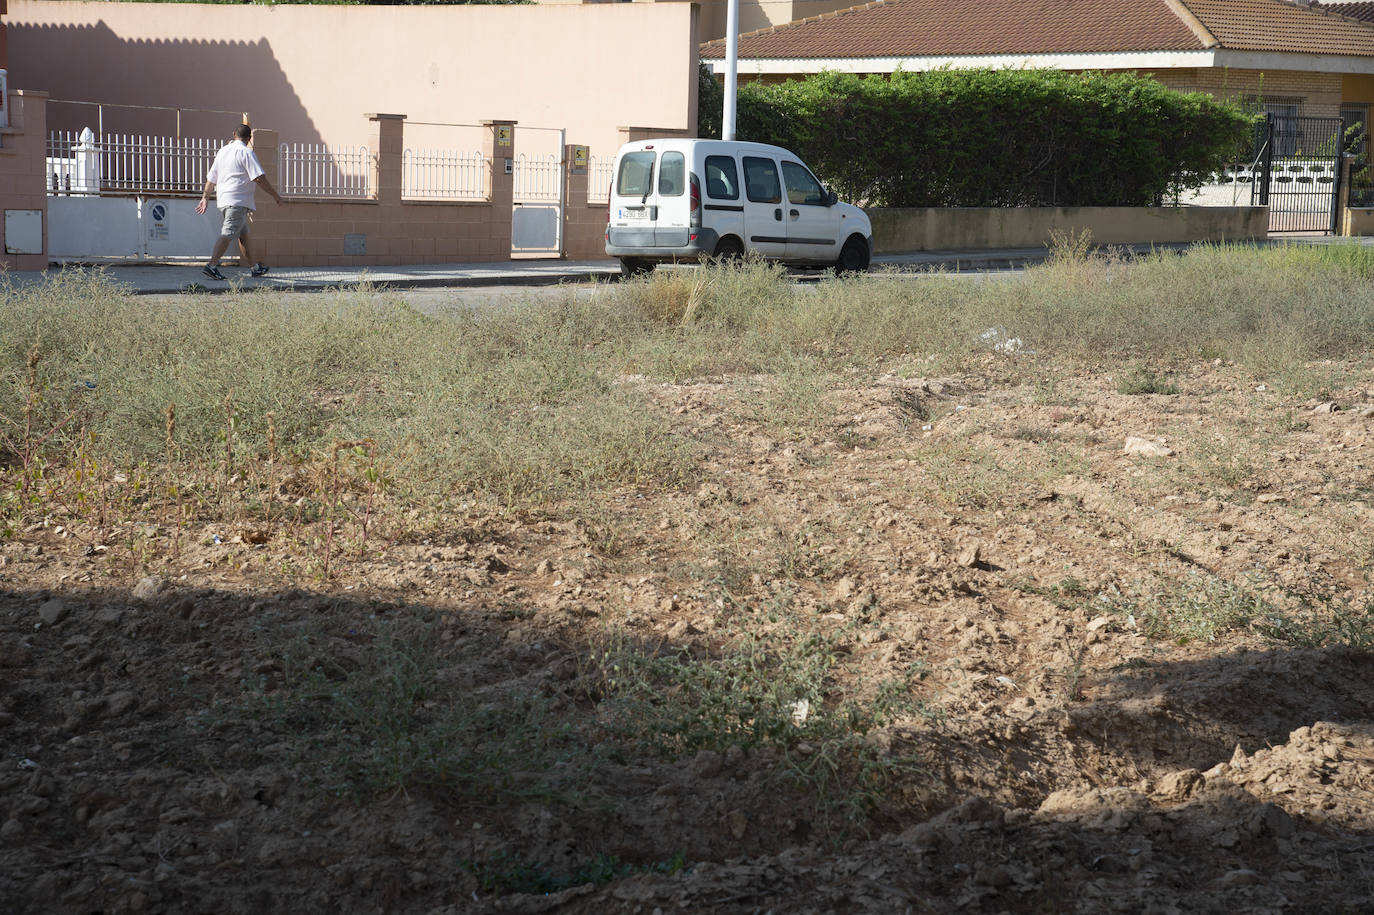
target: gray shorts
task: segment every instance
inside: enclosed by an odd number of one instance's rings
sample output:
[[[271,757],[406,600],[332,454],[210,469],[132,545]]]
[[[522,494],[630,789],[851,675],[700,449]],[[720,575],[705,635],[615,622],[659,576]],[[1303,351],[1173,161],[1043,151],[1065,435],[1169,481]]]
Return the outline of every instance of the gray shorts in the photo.
[[[220,208],[223,220],[220,236],[231,238],[236,238],[247,230],[248,217],[252,210],[247,206],[230,206]]]

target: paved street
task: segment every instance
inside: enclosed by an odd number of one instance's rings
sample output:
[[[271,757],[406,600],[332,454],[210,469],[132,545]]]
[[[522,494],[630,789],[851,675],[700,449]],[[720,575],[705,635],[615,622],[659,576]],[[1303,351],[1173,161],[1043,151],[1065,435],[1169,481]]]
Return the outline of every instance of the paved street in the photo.
[[[215,293],[263,288],[303,292],[355,286],[365,282],[394,288],[503,287],[609,281],[620,277],[619,263],[612,258],[581,260],[544,259],[462,264],[416,265],[384,267],[298,267],[274,268],[265,278],[251,278],[245,268],[225,267],[227,284],[205,279],[198,264],[125,263],[75,266],[66,269],[102,270],[117,284],[139,294]],[[1015,269],[1044,261],[1050,251],[1045,248],[929,251],[874,256],[873,267],[918,271],[985,272]],[[1352,239],[1323,236],[1296,236],[1272,239],[1264,243],[1347,244],[1374,244],[1374,239]],[[40,272],[11,272],[8,277],[17,286],[41,282],[59,267]],[[1151,246],[1129,246],[1132,253],[1149,253]],[[1157,246],[1164,250],[1186,250],[1187,244]]]

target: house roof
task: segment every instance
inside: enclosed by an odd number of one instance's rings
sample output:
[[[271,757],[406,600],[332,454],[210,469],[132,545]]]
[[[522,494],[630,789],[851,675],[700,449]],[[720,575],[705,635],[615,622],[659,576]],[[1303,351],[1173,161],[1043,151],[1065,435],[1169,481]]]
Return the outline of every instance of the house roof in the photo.
[[[1314,9],[1279,0],[997,0],[880,0],[739,36],[739,59],[893,58],[1199,51],[1216,49],[1374,57],[1374,24],[1357,21],[1321,7]],[[725,57],[725,40],[703,43],[700,55],[706,59]]]
[[[1320,4],[1320,8],[1332,13],[1368,22],[1374,22],[1374,0],[1324,0]]]

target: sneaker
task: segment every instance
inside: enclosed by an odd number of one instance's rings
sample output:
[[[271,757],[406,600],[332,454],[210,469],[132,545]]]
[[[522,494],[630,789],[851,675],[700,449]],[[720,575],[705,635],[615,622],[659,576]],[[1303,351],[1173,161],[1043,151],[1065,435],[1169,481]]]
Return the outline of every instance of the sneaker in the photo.
[[[269,267],[259,261],[250,271],[250,275],[254,277],[260,277],[268,273]]]
[[[220,281],[225,281],[226,277],[222,273],[217,266],[205,265],[202,269],[202,274],[208,278]]]

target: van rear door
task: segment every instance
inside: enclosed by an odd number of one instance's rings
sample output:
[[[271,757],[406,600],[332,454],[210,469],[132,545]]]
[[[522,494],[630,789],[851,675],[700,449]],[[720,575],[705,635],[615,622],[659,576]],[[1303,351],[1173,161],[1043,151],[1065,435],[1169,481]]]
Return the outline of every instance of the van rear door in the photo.
[[[657,178],[654,199],[657,211],[651,214],[655,224],[655,245],[662,247],[685,247],[690,239],[690,199],[688,193],[688,174],[686,158],[681,151],[665,150],[659,156]]]
[[[651,247],[655,245],[655,230],[652,207],[653,183],[656,170],[656,153],[650,149],[624,152],[617,164],[612,190],[612,202],[610,215],[611,229],[614,244],[625,247]]]

